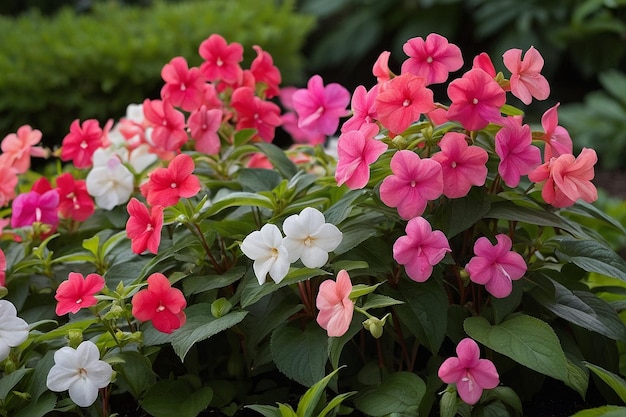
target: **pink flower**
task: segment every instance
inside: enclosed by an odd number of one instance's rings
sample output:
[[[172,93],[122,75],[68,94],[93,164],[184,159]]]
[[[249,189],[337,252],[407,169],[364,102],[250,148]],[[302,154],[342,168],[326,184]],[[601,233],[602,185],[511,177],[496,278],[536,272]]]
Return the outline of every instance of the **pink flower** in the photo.
[[[546,111],[542,116],[541,123],[545,133],[542,138],[545,142],[544,160],[548,161],[553,157],[557,157],[563,154],[572,154],[573,150],[572,140],[567,130],[563,127],[558,125],[558,116],[557,109],[560,103],[558,103]]]
[[[208,81],[224,81],[230,83],[236,83],[242,76],[242,70],[239,64],[243,59],[243,46],[238,43],[227,44],[226,40],[218,34],[214,34],[202,42],[199,48],[199,54],[205,61],[200,65],[200,70]]]
[[[319,132],[313,129],[305,128],[300,128],[298,125],[298,118],[293,103],[293,95],[298,89],[295,87],[287,87],[280,89],[280,101],[284,108],[288,111],[281,115],[282,127],[291,137],[295,143],[304,143],[312,145],[323,144],[326,140],[326,135]]]
[[[30,160],[31,156],[45,157],[48,153],[41,147],[35,146],[41,141],[42,135],[41,131],[32,128],[28,125],[24,125],[18,128],[17,133],[10,133],[3,139],[0,147],[2,151],[0,155],[0,165],[12,167],[20,174],[25,173],[30,167]]]
[[[18,177],[17,173],[14,168],[0,164],[0,178],[2,178],[2,181],[0,181],[0,207],[1,207],[7,204],[14,198],[16,194],[15,190],[18,182]]]
[[[193,173],[195,166],[193,159],[188,154],[178,154],[170,163],[167,168],[157,168],[150,173],[149,180],[141,188],[142,193],[146,198],[149,205],[153,206],[160,205],[166,207],[175,205],[181,197],[188,198],[195,196],[200,190],[201,186],[198,178]]]
[[[84,221],[94,213],[95,209],[95,204],[88,192],[85,180],[75,180],[71,173],[66,172],[57,177],[56,182],[59,198],[58,213],[64,218],[70,218],[76,221]]]
[[[372,69],[372,73],[377,79],[377,83],[380,84],[390,80],[393,74],[389,68],[388,63],[391,52],[389,51],[383,51],[379,56],[375,62]]]
[[[484,389],[492,389],[499,385],[499,375],[494,365],[490,360],[484,359],[480,359],[480,351],[476,342],[469,338],[465,338],[458,343],[456,350],[458,357],[451,357],[445,360],[441,365],[438,372],[438,376],[443,382],[456,384],[457,391],[462,400],[471,406],[479,401]]]
[[[134,254],[141,254],[147,249],[154,254],[157,254],[161,238],[161,231],[163,224],[163,206],[155,206],[148,210],[148,208],[136,199],[132,197],[127,206],[127,210],[130,216],[126,225],[127,238],[131,239],[131,248]]]
[[[444,258],[446,253],[451,251],[448,241],[444,233],[438,230],[433,231],[429,222],[422,217],[414,217],[408,222],[405,230],[407,234],[397,239],[393,247],[393,254],[394,258],[399,264],[404,265],[407,275],[413,280],[419,282],[425,282],[431,275],[433,270],[433,266],[437,264]]]
[[[218,153],[221,146],[219,137],[217,133],[221,125],[222,119],[222,110],[218,109],[208,109],[204,104],[192,112],[189,117],[187,123],[191,136],[195,141],[195,150],[209,155],[214,155]]]
[[[532,137],[529,125],[522,125],[517,121],[511,118],[505,118],[503,127],[495,134],[495,144],[496,152],[500,158],[500,162],[497,170],[507,186],[512,187],[516,187],[519,183],[522,175],[526,175],[533,171],[541,162],[540,150],[536,146],[532,145]]]
[[[385,86],[384,90],[380,91],[376,99],[376,105],[378,120],[393,133],[399,134],[409,127],[412,123],[418,121],[422,113],[424,113],[434,110],[433,92],[427,88],[425,78],[408,73],[392,78]]]
[[[373,138],[379,131],[377,124],[365,124],[360,129],[342,133],[339,138],[337,144],[338,160],[335,176],[336,181],[339,186],[345,183],[350,189],[359,189],[364,187],[368,183],[370,176],[369,165],[376,161],[381,154],[387,149],[387,144]]]
[[[474,250],[475,255],[464,268],[469,273],[470,280],[478,284],[484,284],[487,291],[497,298],[505,298],[512,292],[512,281],[522,278],[526,272],[527,266],[522,256],[511,250],[512,246],[512,241],[505,233],[496,235],[497,245],[492,245],[488,238],[484,237],[479,238],[475,243]]]
[[[449,198],[458,198],[467,195],[473,185],[480,186],[484,185],[488,171],[486,165],[488,158],[487,152],[482,148],[478,146],[468,146],[466,139],[466,135],[458,132],[449,132],[444,135],[439,143],[441,151],[432,156],[432,159],[440,163],[442,167],[443,179],[443,194]]]
[[[63,138],[60,158],[64,161],[72,161],[75,167],[81,169],[90,167],[92,164],[92,156],[97,149],[103,146],[103,130],[101,129],[98,121],[94,119],[85,120],[81,125],[78,119],[73,121],[70,127],[70,132]]]
[[[141,321],[152,321],[153,326],[159,331],[166,333],[171,333],[182,326],[186,321],[186,316],[183,310],[186,306],[186,301],[181,291],[176,288],[172,288],[168,279],[162,273],[153,273],[147,280],[148,285],[147,289],[143,289],[136,293],[131,300],[132,306],[132,313],[134,317]]]
[[[179,107],[186,111],[192,111],[198,108],[202,102],[204,80],[203,76],[198,68],[189,68],[185,58],[180,56],[174,58],[162,68],[161,75],[165,83],[161,90],[161,96],[163,100],[169,100],[173,106]]]
[[[266,88],[263,95],[267,98],[278,96],[280,91],[279,86],[282,80],[281,74],[278,68],[273,64],[273,60],[271,56],[267,51],[263,51],[260,46],[254,45],[253,48],[257,54],[256,58],[251,62],[250,71],[254,77],[255,81],[258,83],[260,82],[265,84]]]
[[[269,101],[265,101],[254,95],[253,89],[249,87],[239,87],[232,93],[231,105],[237,112],[237,120],[236,129],[253,128],[257,130],[257,136],[266,142],[271,142],[275,134],[275,128],[281,124],[280,109],[276,104]]]
[[[77,313],[80,309],[90,307],[97,304],[97,300],[94,295],[100,291],[105,286],[105,281],[103,277],[95,273],[89,274],[84,278],[82,274],[75,272],[70,272],[67,280],[62,282],[57,289],[55,299],[57,300],[56,313],[59,316],[69,313]]]
[[[146,99],[143,103],[143,110],[145,119],[153,125],[151,140],[155,147],[161,150],[178,152],[182,146],[188,141],[188,137],[185,131],[185,119],[184,115],[173,107],[172,103],[168,100],[154,100]]]
[[[567,207],[572,205],[580,198],[589,203],[597,200],[597,190],[591,181],[594,177],[594,166],[597,161],[597,157],[596,152],[592,149],[584,148],[576,159],[573,154],[563,154],[556,158],[554,157],[549,161],[540,166],[528,176],[532,181],[539,183],[545,181],[542,191],[542,196],[545,202],[559,208]]]
[[[378,94],[378,84],[368,91],[361,85],[356,88],[352,97],[351,103],[352,117],[343,123],[341,130],[342,133],[354,130],[358,130],[362,125],[369,123],[374,123],[377,118],[376,111],[376,98]]]
[[[0,248],[0,287],[4,287],[6,283],[6,268],[7,264],[6,259],[4,252]]]
[[[327,280],[321,283],[316,301],[316,306],[320,311],[316,319],[318,324],[325,329],[330,337],[338,337],[343,335],[347,332],[353,316],[354,304],[349,297],[352,287],[351,281],[349,275],[344,269],[338,273],[336,282],[331,280]]]
[[[457,70],[461,68],[463,64],[463,60],[460,49],[456,45],[448,43],[447,39],[439,34],[431,33],[424,39],[420,37],[410,38],[403,46],[403,50],[409,57],[402,65],[401,72],[404,73],[408,72],[418,76],[425,77],[427,85],[446,82],[449,73]]]
[[[533,97],[539,100],[544,100],[549,96],[550,88],[546,78],[540,74],[544,64],[544,61],[541,55],[532,45],[529,50],[524,54],[524,59],[521,58],[522,50],[518,49],[510,49],[503,54],[503,61],[505,66],[511,73],[510,81],[511,93],[527,105],[531,103]]]
[[[58,217],[57,210],[59,203],[59,195],[57,190],[50,190],[41,194],[35,191],[32,191],[18,195],[13,202],[12,209],[11,226],[14,228],[29,226],[36,222],[56,226],[58,223]]]
[[[336,83],[331,83],[324,86],[322,77],[315,75],[309,79],[306,89],[298,89],[292,96],[294,108],[299,118],[298,126],[327,135],[331,135],[335,133],[338,127],[340,118],[349,114],[346,108],[350,101],[350,94],[346,88]]]
[[[482,52],[473,59],[472,69],[477,68],[481,69],[491,76],[493,79],[497,76],[496,71],[492,61],[488,54],[484,52]]]
[[[427,202],[440,197],[443,191],[443,180],[441,164],[431,159],[422,159],[415,153],[408,150],[400,150],[391,158],[390,166],[393,174],[385,178],[380,187],[380,198],[388,207],[397,207],[400,217],[407,220],[420,215],[424,212]]]
[[[475,68],[467,72],[460,78],[453,80],[449,85],[447,89],[448,96],[452,102],[448,111],[448,119],[459,121],[464,128],[468,130],[479,130],[487,126],[489,122],[497,121],[501,118],[499,109],[505,104],[506,98],[506,93],[488,73],[479,68]]]

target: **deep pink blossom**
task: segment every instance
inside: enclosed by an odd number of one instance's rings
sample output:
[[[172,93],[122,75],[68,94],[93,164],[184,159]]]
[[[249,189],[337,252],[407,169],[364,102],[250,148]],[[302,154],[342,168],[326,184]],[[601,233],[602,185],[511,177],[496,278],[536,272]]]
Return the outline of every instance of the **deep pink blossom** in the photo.
[[[127,222],[126,227],[127,236],[131,241],[131,248],[134,253],[139,254],[143,253],[146,249],[157,255],[161,237],[161,232],[163,224],[163,206],[154,206],[150,209],[133,197],[127,205],[127,210],[130,216]]]
[[[400,217],[407,220],[420,215],[424,212],[428,201],[436,199],[442,195],[443,189],[443,180],[441,164],[431,159],[422,159],[414,152],[407,150],[401,150],[394,154],[391,160],[390,165],[393,174],[385,178],[380,187],[380,197],[384,204],[390,207],[397,207]]]
[[[499,121],[501,117],[500,108],[505,104],[506,98],[506,93],[488,73],[479,68],[475,68],[467,72],[460,78],[453,80],[448,87],[447,92],[451,102],[447,115],[448,119],[459,121],[464,128],[468,130],[479,130],[487,126],[489,122]]]
[[[362,126],[360,130],[355,130],[342,133],[339,138],[337,144],[338,159],[335,177],[338,185],[346,184],[350,189],[359,189],[364,187],[368,183],[370,176],[369,166],[388,148],[385,143],[374,138],[379,129],[376,124],[370,123]]]
[[[404,265],[407,275],[413,280],[419,282],[425,282],[431,275],[433,270],[433,266],[437,264],[445,257],[446,253],[451,251],[448,241],[444,233],[438,230],[433,231],[429,222],[422,217],[414,217],[408,221],[405,231],[407,234],[397,239],[393,246],[393,254],[394,258],[399,264]]]
[[[497,298],[505,298],[512,292],[512,281],[522,278],[526,272],[527,266],[522,256],[516,252],[512,251],[512,240],[505,234],[499,234],[495,236],[497,241],[496,245],[492,245],[487,237],[481,237],[475,242],[474,249],[474,256],[465,267],[469,275],[471,281],[480,284],[484,284],[487,291]]]
[[[483,52],[473,58],[472,68],[478,68],[483,70],[493,78],[495,78],[497,74],[494,66],[492,61],[490,57],[487,53]]]
[[[209,109],[204,104],[191,113],[188,119],[187,124],[192,138],[195,142],[195,150],[209,155],[214,155],[218,153],[221,146],[220,139],[217,133],[221,125],[223,112],[219,109]]]
[[[92,156],[97,149],[103,146],[103,131],[100,126],[98,121],[94,119],[85,120],[81,125],[78,119],[73,121],[70,127],[70,132],[64,138],[62,142],[61,153],[60,157],[64,161],[72,161],[75,167],[81,169],[90,167],[92,164]]]
[[[393,133],[398,134],[402,132],[406,129],[413,123],[419,120],[422,113],[426,113],[435,109],[433,98],[433,92],[426,87],[425,78],[406,73],[391,79],[379,93],[376,99],[376,107],[378,119],[381,123]]]
[[[257,137],[266,142],[271,142],[275,134],[275,128],[282,123],[280,116],[280,108],[273,102],[263,100],[254,95],[254,90],[249,87],[239,87],[232,93],[231,106],[237,111],[236,120],[237,120],[236,129],[253,128],[257,130]]]
[[[285,87],[280,89],[280,101],[282,105],[287,111],[281,115],[281,128],[288,133],[295,143],[304,143],[312,145],[323,144],[326,140],[326,135],[314,129],[298,127],[298,118],[293,103],[293,95],[298,89],[295,87]]]
[[[67,172],[57,177],[56,182],[59,198],[58,213],[64,218],[69,218],[80,222],[84,221],[94,213],[95,209],[94,201],[88,192],[85,180],[78,180],[73,177],[71,173]]]
[[[45,192],[41,194],[35,191],[32,191],[18,195],[12,203],[11,227],[15,228],[31,226],[36,222],[53,226],[57,225],[59,221],[57,211],[59,203],[59,193],[54,189]]]
[[[28,125],[24,125],[18,128],[17,133],[10,133],[3,139],[0,148],[2,152],[0,155],[0,166],[7,166],[12,167],[20,174],[24,173],[30,168],[31,156],[43,157],[47,156],[46,150],[39,146],[35,146],[41,141],[42,135],[41,131],[32,128]]]
[[[354,130],[358,130],[362,125],[369,123],[374,123],[377,118],[376,109],[376,98],[378,94],[378,85],[376,85],[368,91],[367,91],[364,86],[358,86],[354,92],[351,101],[352,116],[348,120],[344,122],[341,128],[341,132],[343,133]]]
[[[501,158],[498,167],[498,171],[507,186],[512,187],[516,187],[519,183],[522,175],[526,175],[533,171],[541,162],[540,150],[536,146],[532,145],[532,137],[529,125],[520,125],[520,123],[512,118],[504,119],[504,126],[495,134],[495,146],[497,155]]]
[[[417,37],[407,40],[403,47],[403,51],[410,57],[402,63],[401,73],[411,73],[418,76],[425,77],[427,85],[446,82],[449,73],[460,69],[463,64],[463,60],[460,48],[448,42],[446,38],[436,33],[432,33],[427,36],[425,40],[421,37]]]
[[[389,51],[383,51],[379,56],[375,62],[372,69],[372,73],[377,79],[377,83],[380,84],[390,80],[394,75],[389,68],[388,62],[391,52]]]
[[[480,359],[480,350],[476,342],[468,337],[459,342],[456,349],[457,357],[451,357],[445,360],[441,365],[438,371],[439,378],[444,382],[450,384],[456,384],[457,391],[461,399],[466,403],[470,405],[477,403],[485,389],[492,389],[498,386],[499,382],[499,376],[494,364],[489,359]]]
[[[148,287],[137,292],[133,297],[131,301],[132,305],[132,314],[137,320],[144,321],[152,321],[154,328],[163,333],[171,333],[185,324],[186,320],[186,316],[184,309],[187,304],[183,294],[179,289],[171,287],[169,280],[161,273],[154,273],[147,278]]]
[[[553,157],[557,157],[563,154],[572,154],[573,150],[573,145],[572,140],[567,130],[563,127],[558,125],[558,115],[557,110],[560,103],[557,103],[556,105],[548,109],[542,116],[541,123],[544,130],[543,140],[545,140],[544,161],[548,161]]]
[[[521,58],[522,50],[514,48],[506,51],[503,55],[503,62],[507,69],[511,72],[510,83],[511,93],[527,105],[531,103],[533,97],[538,100],[544,100],[549,97],[550,87],[544,76],[540,74],[544,64],[543,56],[532,46],[524,55],[524,59]]]
[[[213,34],[199,45],[199,54],[205,61],[200,65],[200,70],[208,81],[224,81],[230,83],[235,83],[241,78],[243,72],[239,64],[243,59],[243,46],[239,43],[234,42],[228,45],[226,41],[221,35]]]
[[[1,248],[0,251],[0,287],[5,287],[6,281],[6,269],[7,265],[6,258],[4,253]],[[1,229],[0,231],[0,236],[1,234]]]
[[[141,187],[142,194],[146,197],[148,204],[152,206],[160,205],[166,207],[174,205],[178,202],[181,197],[188,198],[195,196],[200,190],[201,186],[198,177],[193,174],[195,167],[193,159],[188,154],[178,154],[170,163],[167,168],[157,168],[152,171],[149,176],[149,180]]]
[[[266,87],[263,94],[265,98],[271,98],[279,95],[280,91],[279,86],[282,79],[279,69],[273,64],[273,60],[271,56],[268,52],[263,50],[260,46],[254,44],[253,49],[256,51],[257,55],[251,64],[250,71],[254,77],[256,83],[264,83]]]
[[[185,58],[180,56],[174,58],[162,68],[161,75],[165,83],[161,90],[161,96],[163,100],[169,100],[173,106],[181,108],[186,111],[192,111],[198,108],[202,102],[203,94],[203,88],[205,81],[203,76],[199,69],[194,67],[189,68]]]
[[[326,330],[329,337],[338,337],[344,335],[347,331],[349,327],[353,316],[354,306],[353,301],[349,298],[352,288],[352,284],[349,275],[344,269],[338,272],[337,281],[327,280],[321,283],[316,301],[316,307],[320,310],[316,320],[319,325]]]
[[[473,185],[480,186],[484,185],[488,171],[486,165],[488,158],[487,152],[482,148],[478,146],[469,146],[466,141],[466,134],[455,132],[448,132],[442,138],[438,144],[442,151],[433,155],[432,159],[440,163],[442,167],[443,179],[443,194],[450,198],[457,198],[465,196],[469,191]]]
[[[77,313],[80,309],[90,307],[97,304],[97,300],[94,296],[105,286],[105,281],[103,277],[95,273],[89,274],[84,278],[82,274],[75,272],[70,272],[67,280],[62,282],[57,289],[55,296],[57,303],[55,311],[58,316],[70,313]]]
[[[346,108],[350,101],[350,93],[346,88],[336,83],[331,83],[324,86],[322,77],[315,75],[308,80],[307,88],[299,89],[293,94],[293,105],[299,119],[298,126],[327,135],[331,135],[336,132],[338,127],[340,118],[349,115]]]
[[[153,125],[151,140],[155,147],[161,150],[178,152],[182,146],[187,142],[188,138],[185,128],[185,118],[182,112],[175,109],[169,100],[154,100],[146,99],[143,103],[143,108],[145,119]]]

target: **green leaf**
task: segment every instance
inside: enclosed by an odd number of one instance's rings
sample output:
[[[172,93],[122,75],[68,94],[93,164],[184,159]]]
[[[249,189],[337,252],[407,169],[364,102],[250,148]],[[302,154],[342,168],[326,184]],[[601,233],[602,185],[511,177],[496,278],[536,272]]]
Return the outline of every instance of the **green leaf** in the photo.
[[[116,366],[118,377],[126,383],[133,397],[138,398],[156,382],[156,375],[153,371],[151,362],[147,357],[135,351],[125,351],[118,354],[119,358],[123,360],[123,366]]]
[[[557,255],[562,259],[573,263],[588,272],[594,272],[611,277],[626,281],[626,261],[611,249],[605,245],[595,240],[580,240],[565,236],[559,236],[554,238],[559,244]]]
[[[325,211],[324,215],[327,222],[335,225],[339,224],[348,217],[354,207],[356,201],[366,195],[366,191],[362,190],[349,190],[336,202]]]
[[[51,392],[47,392],[35,401],[31,401],[24,407],[19,410],[15,415],[15,417],[42,417],[53,411],[55,407],[57,402],[57,398],[55,394]]]
[[[93,237],[83,240],[82,246],[90,252],[95,256],[98,257],[99,247],[99,237],[98,235],[94,235]]]
[[[424,395],[426,390],[426,386],[422,379],[413,373],[405,372],[396,372],[387,376],[380,385],[376,386],[370,387],[358,394],[354,399],[357,409],[368,415],[375,417],[381,417],[393,413],[407,413],[415,415]]]
[[[584,410],[580,411],[570,417],[623,417],[626,413],[626,407],[622,407],[616,406],[609,405],[596,408]]]
[[[23,369],[19,369],[9,374],[3,376],[0,380],[0,401],[4,401],[7,395],[20,381],[24,376],[32,370],[32,368]]]
[[[287,157],[283,150],[275,145],[268,143],[258,143],[254,144],[259,148],[261,152],[265,154],[276,169],[284,178],[291,178],[297,173],[298,169],[296,165]]]
[[[281,413],[278,408],[279,407],[275,407],[267,405],[246,405],[245,408],[250,409],[258,413],[259,413],[265,417],[282,417]]]
[[[339,366],[339,362],[344,346],[351,341],[356,334],[360,332],[363,328],[362,319],[353,319],[346,333],[339,337],[328,337],[328,356],[330,360],[332,368],[336,370]]]
[[[482,187],[473,187],[465,197],[449,200],[438,209],[434,213],[432,221],[433,227],[441,230],[448,238],[452,238],[459,233],[469,228],[483,218],[490,211],[490,201],[486,190]]]
[[[365,310],[372,309],[381,308],[394,305],[403,304],[404,302],[392,298],[388,296],[377,294],[372,294],[368,296],[366,303],[361,308]]]
[[[568,380],[566,383],[567,386],[573,389],[581,395],[581,398],[584,398],[589,384],[589,376],[587,371],[576,364],[580,363],[579,361],[573,362],[568,357],[567,371],[568,369]]]
[[[98,322],[98,318],[90,318],[82,320],[68,323],[62,326],[43,334],[37,335],[35,339],[35,343],[38,343],[49,340],[66,337],[70,330],[77,330],[83,332],[90,326]]]
[[[278,409],[280,413],[281,417],[298,417],[298,415],[294,411],[291,406],[287,404],[279,403],[278,405]]]
[[[487,347],[537,372],[547,375],[564,382],[568,382],[567,361],[558,338],[551,327],[546,323],[534,317],[523,315],[519,315],[492,327],[487,320],[481,317],[469,317],[464,322],[464,328],[469,336]]]
[[[504,404],[515,410],[515,415],[522,416],[522,403],[519,397],[515,391],[509,387],[502,386],[498,386],[492,389],[484,391],[483,398],[480,400],[486,403],[490,401],[497,400],[501,401]]]
[[[250,206],[267,208],[272,209],[276,208],[274,202],[267,197],[266,196],[249,192],[232,192],[217,200],[212,202],[212,204],[205,213],[206,216],[212,216],[227,208],[232,207]]]
[[[279,185],[282,179],[279,173],[273,170],[256,168],[257,169],[249,168],[241,168],[238,172],[238,180],[244,188],[244,191],[255,192],[266,191],[270,191]]]
[[[185,295],[188,296],[199,293],[215,289],[224,288],[242,278],[247,268],[241,267],[236,267],[223,274],[219,275],[195,276],[186,277],[183,283],[183,290]]]
[[[298,404],[296,412],[298,417],[312,417],[315,409],[325,391],[325,389],[332,377],[337,374],[340,368],[333,371],[309,388],[301,398]]]
[[[520,206],[510,201],[492,203],[490,210],[484,217],[504,220],[517,221],[542,226],[553,227],[565,230],[574,235],[579,236],[583,234],[579,227],[554,213],[546,210],[532,207]]]
[[[154,417],[169,417],[174,415],[181,417],[196,417],[200,412],[208,407],[212,398],[212,390],[208,387],[202,387],[196,391],[192,391],[192,387],[184,381],[164,380],[153,385],[140,402],[143,409]]]
[[[341,405],[344,400],[356,394],[356,390],[351,392],[343,393],[336,396],[330,401],[328,403],[316,417],[324,417],[330,412]]]
[[[599,366],[592,364],[588,362],[583,362],[586,367],[588,368],[610,387],[619,397],[626,404],[626,381],[619,376]]]

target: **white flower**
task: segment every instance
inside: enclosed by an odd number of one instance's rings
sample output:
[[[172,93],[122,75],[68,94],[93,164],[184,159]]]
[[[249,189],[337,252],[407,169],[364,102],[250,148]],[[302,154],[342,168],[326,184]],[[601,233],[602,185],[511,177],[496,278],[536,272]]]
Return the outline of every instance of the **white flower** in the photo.
[[[93,156],[93,167],[87,176],[86,183],[88,193],[94,197],[97,205],[102,208],[109,210],[120,204],[126,203],[129,199],[134,189],[134,178],[132,173],[123,164],[118,155],[110,154],[105,150],[101,148],[96,150]]]
[[[307,207],[298,215],[293,215],[289,217],[284,221],[283,228],[286,236],[284,240],[284,244],[289,254],[289,261],[294,262],[300,258],[305,267],[314,268],[323,266],[328,261],[328,253],[336,248],[342,242],[342,234],[336,226],[326,222],[323,214],[315,208]]]
[[[259,231],[255,231],[251,233],[245,238],[240,246],[243,253],[249,258],[254,260],[253,268],[260,285],[266,281],[266,276],[269,272],[271,278],[277,283],[281,281],[286,275],[289,269],[290,261],[289,263],[287,249],[282,245],[283,239],[282,234],[276,225],[270,224],[266,224]]]
[[[10,301],[4,300],[0,300],[0,361],[8,357],[11,347],[15,347],[27,340],[29,332],[28,329],[28,324],[22,319],[17,316],[17,312],[15,307]]]
[[[113,370],[109,364],[99,359],[100,355],[98,348],[93,342],[84,341],[75,349],[68,347],[64,347],[55,352],[54,357],[55,364],[48,373],[47,380],[47,388],[58,393],[69,389],[69,395],[72,401],[81,407],[88,407],[96,401],[98,394],[98,389],[106,387],[110,383]]]

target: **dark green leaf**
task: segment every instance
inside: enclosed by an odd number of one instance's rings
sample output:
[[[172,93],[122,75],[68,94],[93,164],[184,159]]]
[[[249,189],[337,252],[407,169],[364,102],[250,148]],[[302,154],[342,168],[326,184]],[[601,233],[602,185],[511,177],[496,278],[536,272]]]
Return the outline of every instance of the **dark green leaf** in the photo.
[[[287,157],[284,151],[275,145],[268,143],[256,143],[255,145],[259,148],[261,152],[265,154],[273,165],[283,178],[291,178],[297,173],[298,169],[294,163]]]
[[[619,396],[622,401],[626,403],[626,381],[619,376],[599,366],[592,364],[588,362],[584,362],[584,365],[588,368],[608,385],[612,388],[615,393]]]
[[[575,235],[582,235],[583,233],[578,226],[561,217],[556,214],[549,211],[537,208],[517,205],[510,201],[493,203],[489,211],[484,217],[505,220],[518,221],[541,226],[553,227],[565,230]]]
[[[223,288],[237,281],[242,278],[245,272],[245,267],[237,267],[221,275],[193,276],[185,278],[183,282],[183,289],[186,296],[214,289]]]
[[[432,221],[433,227],[441,230],[450,239],[462,231],[466,230],[484,217],[490,211],[490,202],[486,190],[482,187],[473,187],[465,197],[448,200],[445,204],[441,205],[439,209],[435,211]]]
[[[213,202],[211,206],[206,210],[205,215],[210,216],[216,214],[225,209],[231,207],[252,206],[273,209],[275,208],[274,202],[265,196],[248,192],[233,192]]]
[[[608,405],[596,408],[584,410],[580,411],[570,417],[623,417],[626,413],[626,407]]]
[[[212,397],[212,390],[208,387],[204,387],[192,392],[192,387],[184,381],[177,381],[165,380],[157,383],[152,386],[141,401],[142,408],[155,417],[169,417],[173,416],[186,417],[195,417],[210,404]]]
[[[594,240],[580,240],[565,236],[558,236],[553,239],[560,244],[557,253],[560,258],[573,263],[588,272],[594,272],[611,277],[626,281],[626,261],[611,249],[599,242]]]
[[[242,168],[238,172],[238,180],[244,188],[244,191],[251,192],[270,191],[279,185],[282,179],[279,173],[273,170],[265,169]]]
[[[422,379],[413,373],[405,372],[396,372],[387,376],[380,385],[369,388],[359,393],[354,399],[356,405],[359,410],[368,415],[375,417],[381,417],[393,413],[407,413],[415,416],[425,392],[426,386]]]
[[[31,401],[24,407],[20,409],[15,415],[15,417],[42,417],[53,411],[56,405],[57,401],[56,395],[51,392],[47,392],[35,401]]]
[[[32,370],[32,368],[23,368],[15,371],[11,373],[5,375],[0,378],[0,401],[4,401],[7,395],[20,381],[24,376]]]

